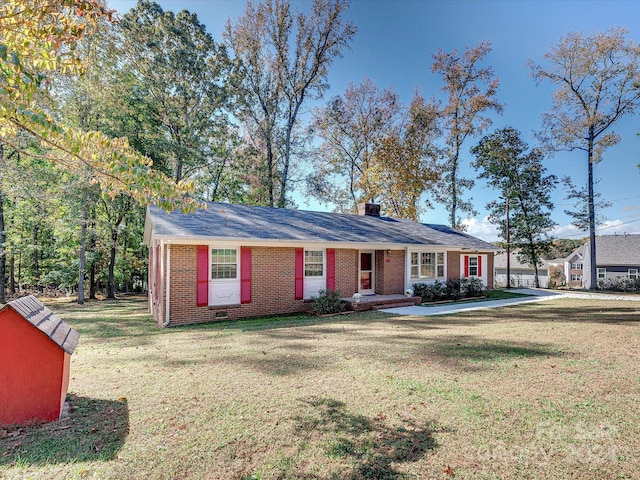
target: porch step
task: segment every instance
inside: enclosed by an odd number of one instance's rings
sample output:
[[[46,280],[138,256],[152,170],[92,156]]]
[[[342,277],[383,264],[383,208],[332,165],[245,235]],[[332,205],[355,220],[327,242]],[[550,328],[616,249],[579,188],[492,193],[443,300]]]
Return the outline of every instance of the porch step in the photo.
[[[401,303],[394,303],[390,304],[376,305],[372,306],[372,309],[377,310],[385,309],[390,308],[397,308],[402,307],[415,306],[415,302],[403,302]]]

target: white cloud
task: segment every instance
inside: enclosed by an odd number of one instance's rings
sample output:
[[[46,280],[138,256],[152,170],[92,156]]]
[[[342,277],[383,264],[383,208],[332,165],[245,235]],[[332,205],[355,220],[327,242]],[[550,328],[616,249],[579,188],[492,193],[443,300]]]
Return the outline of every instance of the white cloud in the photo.
[[[555,228],[551,231],[549,235],[554,238],[564,238],[579,239],[584,237],[588,237],[589,233],[578,229],[578,228],[571,224],[562,225]]]
[[[629,223],[619,219],[606,221],[602,226],[596,228],[596,235],[608,235],[628,233],[629,234],[640,234],[640,223]],[[551,232],[551,236],[558,238],[571,238],[575,239],[584,238],[589,236],[589,232],[580,230],[569,223],[568,225],[558,226]]]
[[[489,242],[500,240],[498,227],[490,223],[488,217],[480,219],[473,218],[461,221],[467,228],[467,233],[474,236]],[[640,234],[640,221],[632,223],[618,219],[606,221],[601,227],[596,228],[596,235],[631,234]],[[554,238],[564,238],[579,239],[589,237],[588,231],[582,231],[571,224],[567,224],[556,227],[548,234]]]
[[[464,219],[461,223],[467,227],[466,233],[479,238],[488,242],[499,240],[499,231],[497,226],[489,222],[488,216],[486,216],[480,220],[475,218],[469,219]]]
[[[640,234],[640,222],[632,223],[626,222],[617,218],[616,220],[612,220],[606,221],[604,225],[596,229],[596,233],[606,235],[621,234],[625,233],[632,234]]]

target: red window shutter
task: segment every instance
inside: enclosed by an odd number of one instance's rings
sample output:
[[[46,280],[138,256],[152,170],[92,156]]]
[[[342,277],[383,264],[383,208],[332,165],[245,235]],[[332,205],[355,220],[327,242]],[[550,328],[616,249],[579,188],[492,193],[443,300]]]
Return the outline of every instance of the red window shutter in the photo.
[[[477,276],[480,277],[482,276],[482,257],[483,256],[479,255],[477,257],[477,262],[478,266],[477,271],[478,271]]]
[[[251,252],[251,248],[247,247],[241,247],[241,303],[244,304],[251,303],[252,292],[251,288],[252,274],[252,267],[251,263],[252,259]]]
[[[465,278],[469,276],[469,257],[468,255],[464,255],[464,276]]]
[[[326,268],[327,274],[326,288],[335,291],[336,280],[335,277],[335,270],[336,266],[335,259],[335,249],[327,249],[326,258],[327,264]]]
[[[209,267],[209,261],[208,246],[197,246],[197,306],[208,306]]]
[[[295,251],[295,300],[303,299],[304,275],[304,249],[298,247]]]

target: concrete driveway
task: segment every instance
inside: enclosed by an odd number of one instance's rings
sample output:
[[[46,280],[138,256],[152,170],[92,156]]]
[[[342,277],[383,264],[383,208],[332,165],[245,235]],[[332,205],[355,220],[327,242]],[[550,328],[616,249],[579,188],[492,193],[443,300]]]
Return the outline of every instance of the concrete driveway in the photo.
[[[522,288],[509,290],[514,293],[519,293],[530,295],[529,297],[523,297],[507,299],[464,303],[455,303],[429,307],[417,306],[392,308],[380,310],[384,312],[400,315],[433,316],[475,310],[495,308],[526,303],[539,302],[559,298],[581,298],[590,299],[615,300],[640,301],[640,295],[604,294],[600,293],[580,292],[569,292],[539,289]]]

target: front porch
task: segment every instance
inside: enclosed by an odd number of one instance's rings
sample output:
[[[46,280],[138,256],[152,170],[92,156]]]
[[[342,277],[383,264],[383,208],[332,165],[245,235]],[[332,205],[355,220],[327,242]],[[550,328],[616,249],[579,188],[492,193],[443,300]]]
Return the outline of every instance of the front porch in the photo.
[[[354,311],[379,310],[379,309],[412,306],[420,304],[422,299],[418,296],[408,297],[404,295],[397,294],[385,295],[372,295],[363,295],[358,303],[351,297],[341,298],[347,304],[347,310]]]

